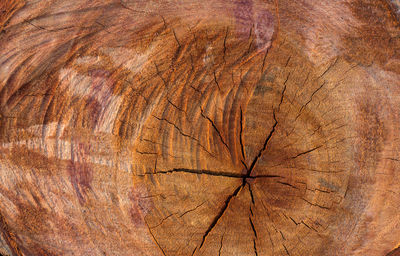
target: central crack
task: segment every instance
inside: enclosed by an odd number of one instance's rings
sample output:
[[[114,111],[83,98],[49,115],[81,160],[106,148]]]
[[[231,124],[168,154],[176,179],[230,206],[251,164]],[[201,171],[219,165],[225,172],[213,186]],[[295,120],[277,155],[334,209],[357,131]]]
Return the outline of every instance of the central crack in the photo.
[[[241,190],[247,183],[247,179],[253,179],[259,177],[281,177],[274,175],[266,175],[252,176],[251,174],[256,164],[263,153],[266,150],[268,142],[269,142],[273,134],[278,123],[276,119],[275,112],[273,112],[274,123],[271,130],[265,140],[263,146],[255,157],[251,164],[249,168],[244,164],[246,171],[246,175],[239,175],[242,179],[242,184],[237,187],[232,194],[228,196],[223,206],[219,212],[215,217],[208,228],[205,232],[203,236],[202,240],[198,249],[201,249],[207,237],[212,230],[216,225],[223,215],[229,206],[232,199],[238,195]],[[193,251],[192,256],[197,251],[197,246]],[[232,175],[225,175],[229,177],[233,177]],[[235,175],[235,178],[239,177]],[[252,226],[253,230],[254,230],[254,226]],[[252,200],[254,200],[253,197],[252,195]],[[254,224],[251,222],[252,225]]]

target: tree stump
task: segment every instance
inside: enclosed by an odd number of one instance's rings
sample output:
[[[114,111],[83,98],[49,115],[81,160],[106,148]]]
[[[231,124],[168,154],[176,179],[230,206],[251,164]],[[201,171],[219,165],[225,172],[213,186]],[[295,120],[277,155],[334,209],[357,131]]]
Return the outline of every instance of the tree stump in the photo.
[[[1,0],[0,11],[0,255],[257,255],[399,255],[400,231],[400,52],[399,2],[384,0],[300,0],[237,0],[233,1],[156,0],[69,0]]]

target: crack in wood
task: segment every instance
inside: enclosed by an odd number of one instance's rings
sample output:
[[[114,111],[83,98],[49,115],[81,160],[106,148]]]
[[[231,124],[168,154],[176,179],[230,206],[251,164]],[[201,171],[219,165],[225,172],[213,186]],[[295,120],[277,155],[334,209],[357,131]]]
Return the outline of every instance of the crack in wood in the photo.
[[[296,115],[295,121],[299,118],[302,113],[302,112],[307,105],[312,101],[314,95],[320,90],[321,90],[324,85],[325,85],[326,81],[324,81],[311,95],[309,100],[303,105],[302,106],[299,111],[297,117]]]
[[[215,156],[210,152],[202,145],[198,139],[190,135],[183,132],[177,125],[170,121],[164,118],[160,118],[154,115],[151,115],[155,118],[160,121],[164,121],[173,126],[182,136],[187,137],[197,142],[200,147],[210,155],[215,158]]]
[[[312,206],[318,207],[322,209],[325,209],[330,210],[330,208],[328,207],[323,206],[316,204],[312,203],[309,201],[303,198],[301,198],[302,200],[306,202]]]
[[[221,87],[220,87],[218,82],[217,79],[216,75],[216,71],[214,69],[213,74],[215,83],[217,86],[219,91],[221,91]]]
[[[167,256],[165,252],[155,237],[151,230],[151,229],[148,224],[146,220],[144,220],[147,227],[149,231],[149,232],[153,239],[156,244],[164,256]]]
[[[150,227],[149,228],[149,229],[153,229],[161,225],[162,225],[163,222],[175,214],[176,213],[173,213],[169,215],[161,220],[161,222],[154,226]]]
[[[256,244],[256,240],[254,239],[253,238],[253,243],[254,251],[255,255],[258,256],[257,248]]]
[[[284,82],[284,87],[281,93],[281,96],[280,101],[278,107],[278,112],[280,109],[281,105],[283,102],[285,92],[287,87],[286,84],[289,79],[291,73],[289,71],[289,73],[285,81]]]
[[[247,170],[248,168],[246,162],[245,152],[243,140],[243,112],[241,106],[240,109],[240,125],[239,142],[240,142],[242,158],[243,158],[242,163],[246,169]]]
[[[281,245],[284,247],[286,254],[290,256],[290,254],[288,250],[284,244]]]
[[[258,160],[261,156],[264,151],[266,150],[267,146],[268,143],[272,136],[275,131],[275,129],[278,123],[275,116],[275,112],[274,111],[273,116],[275,123],[274,123],[272,128],[270,132],[265,140],[263,147],[260,150],[258,154],[255,158],[250,166],[250,167],[247,171],[246,177],[250,177],[252,171]]]
[[[137,175],[137,176],[141,176],[157,174],[179,173],[199,174],[202,174],[214,176],[219,176],[233,178],[238,178],[242,179],[246,177],[245,175],[235,173],[223,172],[218,172],[207,170],[187,169],[180,168],[178,169],[174,169],[165,171],[149,172],[142,174]]]
[[[249,219],[251,227],[253,231],[254,237],[257,238],[257,233],[253,222],[251,217],[249,215]]]
[[[203,202],[199,205],[198,205],[194,208],[186,211],[182,214],[178,217],[180,218],[187,214],[188,213],[196,210],[203,205],[206,201]]]
[[[295,186],[289,183],[285,182],[277,181],[277,183],[287,186],[288,186],[295,189],[300,189]]]
[[[216,126],[212,119],[210,118],[206,115],[205,115],[203,110],[200,106],[201,114],[201,116],[209,121],[219,137],[221,141],[226,147],[228,150],[228,151],[230,150],[228,145],[227,144],[224,140],[219,130]]]
[[[227,47],[226,46],[226,41],[228,36],[229,28],[230,27],[227,27],[223,43],[223,57],[224,63],[226,63],[226,59],[225,59]]]
[[[300,153],[290,158],[290,159],[294,159],[298,157],[312,152],[322,147],[324,145],[320,145],[318,146],[317,146],[311,149]]]
[[[242,184],[236,188],[234,192],[230,195],[229,195],[219,213],[215,217],[208,228],[203,236],[199,249],[202,247],[208,235],[215,226],[217,223],[221,218],[227,209],[231,201],[234,197],[236,197],[243,187],[243,184]]]
[[[221,237],[220,246],[219,250],[219,254],[217,255],[221,256],[221,253],[223,245],[223,241],[225,233],[226,232],[224,232]]]

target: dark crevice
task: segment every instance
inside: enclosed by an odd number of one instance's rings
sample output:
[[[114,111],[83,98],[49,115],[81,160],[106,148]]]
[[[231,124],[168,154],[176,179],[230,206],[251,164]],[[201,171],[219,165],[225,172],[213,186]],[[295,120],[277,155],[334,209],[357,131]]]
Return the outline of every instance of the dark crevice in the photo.
[[[251,176],[246,177],[250,179],[261,178],[284,178],[283,176],[275,175],[257,175],[253,176],[249,175]]]
[[[179,107],[175,104],[169,99],[167,98],[168,103],[178,110],[186,114],[187,114],[186,111]]]
[[[146,225],[149,231],[149,232],[151,235],[156,244],[164,256],[166,256],[166,254],[162,247],[161,247],[159,243],[153,234],[150,227],[149,226],[146,220],[145,221]]]
[[[322,145],[315,147],[311,149],[300,153],[295,156],[294,156],[289,159],[294,159],[305,154],[307,154],[322,147]]]
[[[208,228],[205,232],[202,239],[199,249],[202,247],[209,233],[210,233],[217,223],[221,218],[227,209],[232,199],[237,196],[240,191],[243,187],[243,185],[239,185],[231,195],[229,195],[220,211],[215,217]]]
[[[319,232],[314,228],[308,225],[303,221],[300,222],[309,229],[315,231],[317,233]]]
[[[163,222],[175,214],[173,213],[169,215],[161,220],[159,224],[155,225],[156,226],[149,227],[149,229],[153,229],[161,225],[162,225]]]
[[[309,201],[303,198],[301,198],[302,200],[313,206],[318,207],[322,209],[325,209],[329,210],[331,208],[323,206],[309,202]]]
[[[400,246],[398,246],[398,247],[394,249],[385,256],[395,256],[398,255],[396,256],[400,255]]]
[[[240,109],[240,128],[239,141],[241,146],[241,150],[242,158],[243,158],[242,162],[246,169],[247,170],[248,168],[246,164],[246,160],[244,147],[243,140],[243,114],[241,106]]]
[[[132,92],[143,98],[148,105],[149,103],[149,99],[142,94],[139,90],[133,88],[133,87],[129,88],[133,91]],[[123,79],[123,81],[130,85],[133,85],[132,82],[128,81],[127,79]]]
[[[249,217],[250,224],[254,234],[254,237],[257,238],[257,233],[253,222],[251,217]]]
[[[176,41],[178,45],[178,52],[180,47],[181,49],[181,45],[177,37],[176,33],[174,29],[172,29],[173,34]]]
[[[247,172],[248,168],[247,165],[245,161],[241,160],[241,162]]]
[[[180,173],[185,173],[198,174],[202,174],[214,176],[219,176],[233,178],[242,178],[240,179],[246,178],[246,176],[241,174],[225,172],[218,172],[207,170],[187,169],[173,169],[171,170],[163,171],[151,172],[138,175],[136,176],[141,176],[157,174]]]
[[[286,88],[286,84],[289,78],[290,74],[291,73],[289,73],[284,83],[284,87],[281,93],[281,97],[278,107],[278,112],[280,109],[281,105],[283,102],[285,92],[287,87]]]
[[[283,240],[286,240],[282,232],[283,231],[279,231]]]
[[[167,119],[163,118],[160,118],[154,115],[151,115],[155,118],[160,121],[164,121],[173,126],[182,136],[187,137],[197,142],[198,145],[205,151],[210,155],[215,158],[215,157],[212,153],[207,150],[207,148],[202,145],[198,139],[188,134],[186,134],[175,124]]]
[[[311,94],[310,98],[300,109],[297,116],[296,115],[295,122],[302,113],[303,109],[311,102],[314,95],[325,85],[326,81],[324,81],[319,88],[318,88]]]
[[[229,29],[227,26],[226,32],[223,43],[223,49],[224,47],[223,52],[223,59],[225,63],[226,61],[225,59],[227,47],[226,46],[226,42],[228,35]]]
[[[277,183],[291,187],[295,189],[300,189],[295,186],[291,184],[290,183],[277,181]]]
[[[167,82],[166,81],[162,76],[160,72],[156,63],[154,61],[155,69],[156,67],[156,72],[160,79],[162,80],[165,87],[168,88]]]
[[[246,179],[267,178],[284,178],[284,177],[277,175],[261,175],[249,176],[241,174],[236,173],[222,172],[218,172],[214,171],[206,170],[188,169],[178,168],[177,169],[173,169],[165,171],[149,172],[143,173],[145,174],[139,174],[135,176],[140,176],[142,177],[146,175],[166,174],[179,172],[183,173],[196,174],[201,174],[206,175],[217,176],[233,178]],[[243,184],[242,185],[246,185],[246,182]]]
[[[253,243],[254,251],[255,255],[258,256],[257,248],[256,244],[256,240],[254,239],[253,238]]]
[[[221,90],[221,89],[217,80],[216,73],[214,69],[214,72],[213,72],[215,84],[216,84],[219,90],[220,92]]]
[[[400,162],[400,160],[395,158],[385,158],[386,160],[397,161],[395,162]]]
[[[288,253],[286,254],[290,256],[290,254],[288,250],[284,244],[282,244],[285,250],[285,252]]]
[[[286,62],[285,67],[287,67],[291,58],[291,56],[289,56]]]
[[[257,239],[258,238],[256,229],[252,219],[253,215],[252,207],[250,204],[249,211],[250,209],[250,214],[249,219],[250,225],[253,231],[254,236],[253,241],[253,246],[255,255],[258,256],[256,241]],[[251,187],[252,186],[248,183],[247,182],[249,189],[249,193],[251,198],[252,204],[253,205],[255,206],[255,202],[253,193]]]
[[[258,160],[261,156],[262,154],[266,149],[268,143],[272,136],[275,131],[275,129],[278,123],[275,116],[275,113],[273,113],[273,116],[275,123],[274,123],[272,128],[265,141],[263,146],[256,157],[255,158],[251,164],[249,170],[248,168],[246,176],[247,178],[251,176],[251,173]]]
[[[186,211],[179,216],[180,218],[187,214],[188,213],[196,210],[200,207],[205,203],[205,201],[203,202],[199,205],[192,209]]]
[[[320,78],[324,76],[337,62],[339,58],[338,56],[328,67],[320,76],[317,77]]]
[[[301,223],[297,223],[293,218],[289,216],[290,219],[295,225],[299,225]]]
[[[157,155],[157,153],[155,152],[147,152],[136,150],[137,153],[144,155]]]
[[[249,187],[249,191],[251,198],[253,206],[255,203],[254,197],[251,187],[250,183],[249,185],[248,183]],[[251,206],[250,209],[251,211]]]
[[[223,245],[224,233],[221,237],[220,246],[219,250],[219,254],[217,255],[221,256],[221,253]]]
[[[217,133],[221,141],[226,147],[228,150],[229,152],[229,148],[228,146],[224,140],[220,132],[213,121],[206,115],[204,113],[202,108],[199,109],[201,109],[201,113],[202,117],[208,120],[211,124],[214,129]]]
[[[192,254],[192,256],[194,255],[197,249],[197,246],[196,246],[193,251]]]

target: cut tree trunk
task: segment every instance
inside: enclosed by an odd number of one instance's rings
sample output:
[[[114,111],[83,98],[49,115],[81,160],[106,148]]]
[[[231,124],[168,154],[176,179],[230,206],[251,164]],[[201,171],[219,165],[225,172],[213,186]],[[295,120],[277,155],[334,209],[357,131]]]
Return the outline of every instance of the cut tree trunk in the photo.
[[[374,0],[247,0],[225,1],[165,0],[98,0],[0,0],[0,255],[255,255],[399,255],[400,231],[400,38],[398,1]]]

